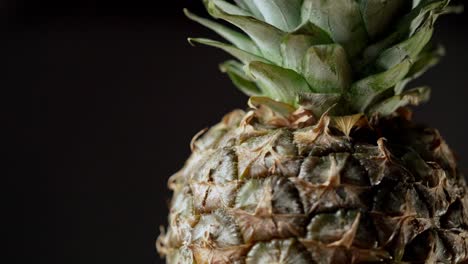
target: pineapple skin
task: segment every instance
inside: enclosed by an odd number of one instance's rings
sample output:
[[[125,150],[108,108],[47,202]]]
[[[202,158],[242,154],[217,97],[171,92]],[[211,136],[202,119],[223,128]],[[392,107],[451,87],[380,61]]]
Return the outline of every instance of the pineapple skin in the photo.
[[[318,121],[306,112],[286,118],[261,108],[245,112],[238,109],[226,115],[220,123],[195,138],[191,145],[193,153],[181,170],[170,178],[169,186],[174,192],[171,204],[167,231],[161,234],[157,242],[158,252],[166,258],[167,263],[247,263],[463,263],[468,261],[468,205],[465,180],[457,170],[454,156],[436,129],[413,124],[408,112],[402,110],[390,116],[362,122],[349,133],[325,114]]]

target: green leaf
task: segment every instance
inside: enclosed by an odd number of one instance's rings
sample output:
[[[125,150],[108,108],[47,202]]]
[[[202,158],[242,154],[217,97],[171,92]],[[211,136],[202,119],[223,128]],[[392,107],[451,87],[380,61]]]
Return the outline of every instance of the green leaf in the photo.
[[[284,31],[289,32],[294,30],[301,22],[301,8],[302,0],[267,0],[269,1],[261,0],[255,1],[255,3],[262,15],[264,19],[264,21]]]
[[[277,66],[260,62],[252,62],[247,67],[248,72],[250,73],[257,83],[265,96],[267,96],[277,101],[285,102],[296,106],[297,94],[301,92],[310,92],[310,89],[306,81],[302,76],[291,70]]]
[[[414,35],[417,30],[428,20],[432,20],[432,24],[435,22],[439,15],[443,13],[450,1],[451,0],[423,0],[407,15],[403,18],[398,27],[398,31],[402,31],[402,32],[407,34],[405,37]]]
[[[384,32],[388,27],[392,21],[398,14],[407,4],[407,0],[389,0],[385,1],[379,0],[360,0],[360,8],[363,19],[368,33],[371,38],[374,38]]]
[[[235,61],[227,61],[219,66],[221,71],[227,73],[229,77],[235,86],[239,88],[242,92],[249,96],[261,96],[262,94],[260,90],[256,84],[246,75],[242,69],[243,65]]]
[[[333,41],[326,32],[314,25],[310,22],[306,22],[306,24],[302,25],[300,28],[286,36],[281,44],[281,52],[283,59],[283,66],[287,68],[292,69],[298,72],[302,72],[304,56],[309,48],[314,45],[324,44],[328,44],[333,43]]]
[[[407,58],[415,59],[431,39],[433,32],[432,22],[428,20],[417,32],[414,36],[384,51],[377,59],[376,64],[380,67],[384,69],[388,69],[400,63]]]
[[[237,4],[236,5],[245,10],[246,10],[250,11],[248,6],[245,2],[244,0],[235,0],[233,1]]]
[[[403,41],[412,37],[428,19],[433,23],[437,17],[437,13],[440,12],[447,3],[447,0],[433,0],[431,1],[424,1],[416,7],[400,21],[395,31],[382,40],[374,44],[367,47],[363,53],[363,59],[355,65],[361,69],[363,69],[377,58],[384,50],[389,49],[392,45],[396,45],[399,41]]]
[[[445,53],[445,51],[443,47],[440,46],[435,49],[423,52],[413,64],[405,78],[395,86],[395,94],[400,94],[408,83],[413,80],[419,77],[429,69],[437,64]]]
[[[298,104],[307,109],[313,112],[314,116],[322,116],[322,114],[329,110],[336,104],[339,102],[342,96],[341,94],[336,94],[330,93],[326,94],[316,93],[299,93]]]
[[[231,15],[244,16],[251,16],[251,13],[244,10],[235,5],[234,5],[223,0],[208,0],[208,6],[209,8],[210,2],[214,2],[220,9],[227,13]]]
[[[324,30],[318,26],[309,21],[307,21],[302,24],[296,29],[292,32],[289,34],[304,35],[308,35],[312,37],[316,43],[317,44],[330,44],[334,43],[332,37]]]
[[[217,1],[212,0],[208,2],[208,10],[212,16],[223,19],[242,29],[257,45],[260,49],[265,58],[281,66],[282,62],[280,47],[281,41],[285,34],[284,32],[268,24],[251,17],[232,15],[228,13],[219,6],[217,5]]]
[[[230,54],[244,63],[247,64],[253,61],[256,61],[269,62],[263,58],[239,49],[231,45],[230,45],[220,42],[208,39],[200,38],[189,38],[189,42],[193,44],[194,43],[198,43],[214,47],[219,48]]]
[[[207,19],[202,18],[192,13],[189,10],[185,9],[184,10],[185,15],[192,20],[197,22],[210,29],[217,33],[224,38],[240,49],[256,55],[261,54],[258,48],[252,40],[247,36],[239,32],[233,30],[227,27],[220,24]]]
[[[222,72],[231,72],[237,75],[242,77],[244,79],[251,81],[253,81],[252,77],[251,79],[245,72],[244,69],[245,65],[237,61],[233,60],[229,60],[224,62],[219,65]]]
[[[303,72],[303,60],[306,53],[309,48],[314,45],[314,39],[307,35],[287,35],[281,45],[281,52],[283,59],[283,67],[294,70],[297,72]]]
[[[302,22],[310,21],[328,32],[336,42],[342,45],[350,56],[353,57],[359,53],[367,44],[367,34],[363,20],[362,20],[358,3],[353,0],[304,0],[301,12],[302,16]]]
[[[346,99],[350,105],[355,111],[360,112],[364,112],[367,108],[374,100],[379,95],[384,92],[388,89],[394,86],[405,77],[409,70],[411,66],[411,61],[408,59],[390,69],[384,72],[374,75],[368,77],[364,79],[358,81],[354,83],[351,87],[350,91],[346,94]]]
[[[341,93],[347,89],[351,81],[351,69],[347,59],[345,50],[339,44],[332,44],[328,45],[319,45],[311,47],[307,52],[303,62],[303,75],[311,87],[314,92],[325,93]]]
[[[412,78],[416,78],[420,76],[431,67],[437,64],[440,60],[445,54],[445,49],[441,46],[437,46],[436,48],[430,49],[427,51],[421,54],[413,64],[407,76],[411,76]]]
[[[254,17],[260,20],[264,21],[263,15],[261,13],[258,8],[255,4],[255,0],[235,0],[236,3],[240,6],[249,11],[254,15]]]
[[[430,88],[426,87],[421,87],[406,91],[401,94],[391,97],[383,101],[372,107],[369,112],[371,114],[379,114],[383,116],[389,115],[394,112],[399,108],[408,105],[418,105],[429,100],[430,94]]]
[[[422,1],[425,1],[423,0],[412,0],[412,7],[414,8],[418,6]]]
[[[462,14],[465,10],[464,5],[460,5],[462,4],[458,5],[451,5],[446,7],[441,14]]]

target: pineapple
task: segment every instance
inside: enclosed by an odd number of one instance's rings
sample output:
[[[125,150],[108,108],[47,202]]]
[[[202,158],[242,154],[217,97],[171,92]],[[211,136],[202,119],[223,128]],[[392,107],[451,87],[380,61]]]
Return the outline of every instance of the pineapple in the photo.
[[[250,97],[246,111],[236,110],[226,115],[219,124],[196,135],[191,144],[193,153],[181,170],[170,178],[169,187],[175,192],[170,205],[169,228],[158,237],[157,248],[168,263],[392,263],[468,263],[468,198],[465,180],[458,170],[453,154],[437,130],[411,122],[411,113],[407,106],[427,101],[429,96],[428,87],[405,89],[410,82],[436,63],[443,54],[442,48],[430,44],[434,23],[440,15],[459,10],[446,0],[238,0],[231,2],[220,0],[205,0],[204,4],[212,17],[230,23],[241,30],[184,11],[189,18],[215,31],[230,43],[200,38],[189,39],[192,44],[204,44],[222,49],[237,58],[223,63],[220,67],[238,88]]]

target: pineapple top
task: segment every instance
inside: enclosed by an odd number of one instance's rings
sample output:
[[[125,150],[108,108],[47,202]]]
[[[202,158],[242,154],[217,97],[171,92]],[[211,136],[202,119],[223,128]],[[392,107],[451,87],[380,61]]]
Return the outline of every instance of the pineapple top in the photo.
[[[437,63],[443,52],[442,48],[432,46],[430,42],[435,21],[442,14],[459,9],[449,6],[450,0],[236,0],[232,3],[222,0],[205,0],[205,6],[212,17],[226,21],[240,29],[239,31],[225,25],[195,15],[185,10],[186,16],[213,30],[227,40],[230,44],[202,38],[189,38],[190,43],[199,43],[220,48],[237,58],[221,64],[221,70],[227,73],[235,85],[247,95],[257,97],[265,97],[297,107],[301,106],[318,115],[330,110],[337,115],[345,115],[363,113],[369,116],[377,114],[382,115],[390,114],[400,107],[410,104],[416,105],[429,98],[429,87],[422,87],[405,90],[405,86],[432,66]]]

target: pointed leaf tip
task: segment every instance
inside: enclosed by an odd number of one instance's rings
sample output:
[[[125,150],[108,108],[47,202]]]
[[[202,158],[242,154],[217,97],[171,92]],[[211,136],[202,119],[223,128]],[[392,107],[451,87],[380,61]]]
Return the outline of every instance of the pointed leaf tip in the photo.
[[[247,51],[256,55],[260,54],[259,50],[255,43],[246,35],[240,32],[234,30],[211,20],[200,17],[192,13],[188,9],[184,9],[185,15],[190,19],[210,29],[240,49]]]
[[[267,59],[274,62],[279,65],[283,64],[280,52],[280,45],[285,33],[279,29],[267,23],[258,20],[250,16],[229,12],[225,7],[219,5],[220,0],[209,0],[208,11],[213,17],[222,19],[230,23],[244,31],[257,46],[261,51],[263,56]]]
[[[191,42],[203,44],[209,46],[215,47],[221,49],[230,54],[239,60],[246,64],[250,63],[250,62],[254,61],[269,62],[267,61],[261,57],[257,56],[254,54],[244,51],[233,46],[228,44],[216,41],[210,39],[200,38],[190,38],[189,41]]]
[[[194,39],[189,37],[188,39],[187,37],[187,41],[191,46],[195,47],[196,46],[194,40]]]

